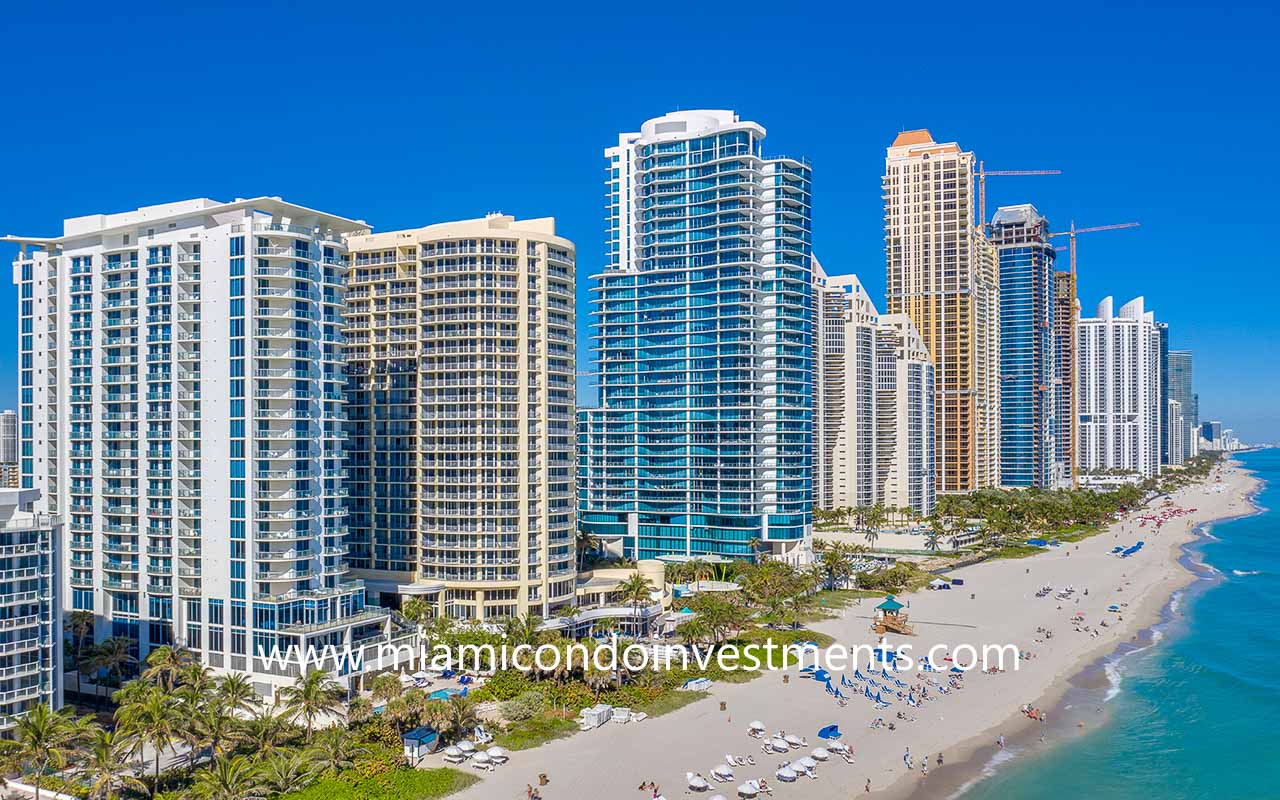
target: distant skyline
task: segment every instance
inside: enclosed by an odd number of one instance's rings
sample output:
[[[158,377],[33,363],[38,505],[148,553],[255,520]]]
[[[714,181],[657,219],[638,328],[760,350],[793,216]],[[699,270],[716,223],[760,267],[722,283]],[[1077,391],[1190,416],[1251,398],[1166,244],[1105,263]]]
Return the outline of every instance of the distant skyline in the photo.
[[[682,7],[678,16],[617,14],[592,4],[449,6],[263,3],[205,8],[140,3],[127,14],[89,3],[18,4],[6,10],[6,46],[0,51],[6,124],[0,132],[7,188],[0,200],[0,233],[58,235],[62,218],[203,196],[223,200],[267,194],[365,220],[378,232],[505,211],[519,217],[556,216],[558,231],[578,244],[579,371],[591,369],[586,330],[588,278],[604,265],[604,148],[651,117],[680,108],[727,108],[766,126],[769,153],[805,156],[813,165],[815,251],[830,274],[855,272],[878,304],[883,304],[884,266],[880,181],[886,148],[900,129],[929,128],[937,141],[956,141],[994,169],[1062,169],[1063,176],[989,179],[987,209],[1030,201],[1049,219],[1052,230],[1138,220],[1143,227],[1079,237],[1080,302],[1087,311],[1109,294],[1121,305],[1138,295],[1171,330],[1171,347],[1193,350],[1201,419],[1221,420],[1247,441],[1280,440],[1280,373],[1272,368],[1280,324],[1272,188],[1280,182],[1280,166],[1265,154],[1280,128],[1274,93],[1280,74],[1269,39],[1280,17],[1275,6],[1125,7],[1092,2],[1060,8],[990,3],[959,18],[951,4],[912,6],[909,31],[891,6],[813,10],[788,18],[776,6]],[[16,293],[7,273],[1,284],[0,408],[17,408]],[[0,257],[7,265],[16,249],[3,244]]]

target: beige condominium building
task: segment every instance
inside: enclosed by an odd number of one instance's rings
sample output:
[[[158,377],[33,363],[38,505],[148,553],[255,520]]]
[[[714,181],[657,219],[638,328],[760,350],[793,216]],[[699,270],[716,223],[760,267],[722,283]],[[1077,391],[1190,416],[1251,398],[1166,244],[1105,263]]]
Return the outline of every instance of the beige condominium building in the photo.
[[[962,151],[956,143],[935,143],[927,130],[901,132],[887,151],[884,188],[887,312],[905,314],[919,331],[936,367],[936,483],[939,492],[966,492],[999,484],[999,290],[997,253],[974,221],[972,190],[975,164],[974,153]]]
[[[827,276],[815,259],[814,268],[815,296],[819,311],[815,327],[815,506],[824,509],[877,506],[909,508],[924,516],[932,512],[935,504],[934,413],[934,368],[920,335],[905,315],[880,315],[856,275]]]
[[[554,218],[522,220],[494,213],[487,217],[349,238],[351,266],[347,299],[349,445],[346,463],[350,490],[349,559],[355,573],[365,578],[371,594],[393,607],[412,595],[427,598],[437,614],[455,619],[492,620],[530,613],[546,616],[574,599],[574,445],[575,375],[574,244],[556,235]]]

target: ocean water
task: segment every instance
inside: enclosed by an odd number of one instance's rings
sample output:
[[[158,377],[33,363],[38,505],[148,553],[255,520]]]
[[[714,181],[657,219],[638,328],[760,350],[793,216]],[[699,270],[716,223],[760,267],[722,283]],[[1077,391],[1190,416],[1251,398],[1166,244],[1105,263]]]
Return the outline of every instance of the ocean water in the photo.
[[[1192,562],[1202,562],[1206,577],[1172,600],[1167,621],[1157,628],[1151,644],[1106,665],[1107,684],[1090,692],[1075,692],[1075,702],[1100,704],[1099,722],[1078,735],[1059,730],[1060,745],[1001,752],[1000,763],[987,764],[988,777],[961,794],[962,800],[1030,800],[1048,797],[1084,797],[1093,800],[1127,800],[1150,797],[1165,800],[1220,800],[1280,798],[1280,741],[1274,728],[1280,721],[1280,449],[1239,455],[1239,460],[1266,482],[1256,500],[1264,513],[1213,525],[1208,538],[1192,547]]]

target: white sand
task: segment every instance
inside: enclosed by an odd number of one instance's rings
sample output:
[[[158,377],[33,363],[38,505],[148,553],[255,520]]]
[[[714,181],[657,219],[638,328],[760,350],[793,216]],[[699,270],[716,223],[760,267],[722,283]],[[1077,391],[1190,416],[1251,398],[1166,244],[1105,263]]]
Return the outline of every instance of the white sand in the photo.
[[[649,798],[637,786],[654,780],[668,799],[687,795],[685,774],[692,771],[707,776],[726,754],[755,756],[757,767],[736,767],[736,781],[714,785],[706,795],[736,796],[736,786],[747,778],[767,777],[777,798],[846,798],[861,791],[869,777],[875,794],[906,795],[920,782],[919,759],[928,753],[933,767],[940,749],[951,764],[1005,733],[1009,742],[1039,733],[1020,724],[1019,707],[1026,702],[1050,712],[1066,685],[1066,678],[1152,623],[1173,592],[1193,579],[1177,562],[1180,546],[1192,538],[1195,525],[1250,512],[1247,496],[1257,481],[1231,464],[1220,471],[1226,490],[1213,491],[1214,481],[1177,492],[1173,505],[1199,511],[1164,524],[1161,532],[1137,526],[1136,517],[1161,508],[1140,511],[1101,535],[1027,559],[988,562],[954,572],[967,586],[949,591],[921,592],[905,598],[916,637],[890,637],[893,645],[910,643],[917,657],[934,644],[1016,644],[1036,657],[1001,675],[968,674],[965,688],[911,710],[900,702],[881,712],[859,696],[842,709],[816,683],[793,674],[787,686],[778,672],[744,684],[714,686],[711,697],[659,718],[624,725],[614,723],[530,750],[512,753],[510,762],[461,795],[468,798],[520,798],[541,772],[551,781],[540,790],[543,798]],[[818,779],[783,785],[772,776],[779,762],[808,753],[767,756],[745,732],[748,722],[759,719],[772,731],[780,730],[806,737],[810,748],[820,745],[815,733],[824,725],[837,722],[856,753],[856,765],[833,761],[818,768]],[[875,602],[867,601],[815,626],[847,646],[876,641],[868,622]],[[899,723],[895,732],[867,728],[876,715],[892,721],[899,709],[918,718],[915,723]],[[1091,628],[1105,618],[1111,625],[1098,638],[1074,631],[1069,618],[1080,611]],[[1077,587],[1076,597],[1066,602],[1034,594],[1043,585]],[[1142,539],[1147,545],[1127,560],[1110,555],[1112,547]],[[908,746],[917,768],[908,775],[902,760]],[[1055,637],[1039,642],[1038,626],[1052,629]],[[1120,616],[1105,609],[1111,604],[1128,603]]]

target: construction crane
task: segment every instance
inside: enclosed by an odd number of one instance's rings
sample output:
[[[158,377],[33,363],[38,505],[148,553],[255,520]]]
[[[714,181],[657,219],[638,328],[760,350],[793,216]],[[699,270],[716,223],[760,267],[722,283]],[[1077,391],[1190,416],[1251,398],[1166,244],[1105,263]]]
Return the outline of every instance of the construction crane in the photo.
[[[1068,230],[1048,234],[1050,237],[1069,236],[1069,244],[1064,248],[1055,249],[1067,249],[1069,253],[1070,274],[1074,285],[1076,273],[1076,238],[1078,234],[1122,229],[1140,227],[1140,223],[1132,222],[1082,228],[1076,228],[1073,219]]]
[[[988,176],[1021,176],[1058,175],[1062,174],[1061,170],[997,170],[989,171],[985,170],[984,161],[979,161],[977,170],[979,203],[979,227],[985,230],[987,224],[985,192],[985,181]]]

